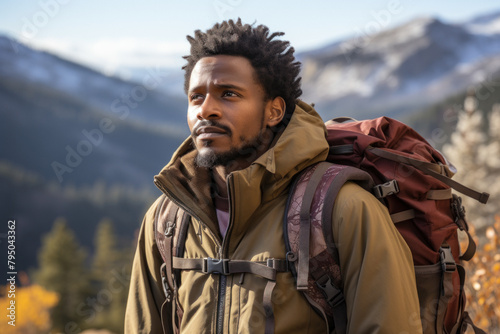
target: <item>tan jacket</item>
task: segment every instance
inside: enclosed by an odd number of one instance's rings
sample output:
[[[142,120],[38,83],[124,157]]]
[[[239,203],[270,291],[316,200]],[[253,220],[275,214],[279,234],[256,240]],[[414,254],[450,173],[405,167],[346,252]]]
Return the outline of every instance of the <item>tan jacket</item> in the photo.
[[[210,194],[210,177],[206,170],[200,170],[193,166],[194,154],[190,138],[180,147],[164,170],[155,178],[155,182],[170,197],[181,203],[193,217],[187,233],[185,256],[189,258],[219,257],[244,260],[263,261],[269,258],[285,258],[285,247],[283,235],[283,216],[290,182],[293,176],[305,167],[325,159],[328,151],[323,122],[313,108],[300,101],[291,121],[274,146],[262,155],[248,168],[232,173],[227,180],[230,197],[230,223],[226,238],[222,240]],[[348,315],[348,333],[421,333],[421,328],[414,272],[410,251],[391,221],[385,207],[369,193],[353,183],[348,183],[341,190],[332,211],[334,239],[338,247]],[[263,294],[267,279],[251,274],[226,276],[225,288],[220,285],[220,275],[184,270],[181,274],[179,301],[183,311],[180,333],[216,333],[217,324],[222,325],[223,333],[264,333],[265,319],[263,304]],[[143,222],[133,265],[125,328],[125,333],[162,333],[160,310],[165,299],[162,288],[160,275],[161,257],[155,244],[153,222],[158,200],[148,211]],[[277,284],[272,298],[276,333],[326,333],[326,324],[296,289],[294,279],[289,271],[277,275]]]

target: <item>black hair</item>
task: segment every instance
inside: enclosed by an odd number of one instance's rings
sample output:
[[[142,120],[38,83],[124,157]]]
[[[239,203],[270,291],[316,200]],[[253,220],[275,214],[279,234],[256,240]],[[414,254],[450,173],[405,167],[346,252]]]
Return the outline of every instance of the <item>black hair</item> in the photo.
[[[275,37],[285,35],[281,32],[270,33],[269,28],[263,25],[254,26],[242,23],[240,18],[235,22],[231,20],[216,24],[210,29],[205,32],[199,30],[195,31],[194,37],[186,36],[191,45],[190,55],[184,57],[188,62],[183,68],[185,72],[185,80],[184,87],[186,94],[189,88],[189,83],[192,71],[196,63],[203,57],[218,55],[227,55],[242,56],[248,59],[255,70],[258,81],[262,86],[266,94],[266,100],[280,96],[285,100],[287,115],[293,113],[296,99],[303,93],[300,87],[300,62],[295,61],[294,49],[289,42],[275,39]]]

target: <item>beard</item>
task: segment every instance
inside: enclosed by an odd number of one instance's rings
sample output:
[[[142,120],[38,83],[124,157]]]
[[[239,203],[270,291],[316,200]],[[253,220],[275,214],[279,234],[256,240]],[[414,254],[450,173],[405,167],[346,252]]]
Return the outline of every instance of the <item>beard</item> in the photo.
[[[205,150],[201,154],[199,149],[195,160],[196,166],[210,169],[218,166],[222,166],[231,168],[241,164],[248,165],[256,159],[266,150],[269,143],[269,139],[272,134],[267,127],[264,126],[264,112],[261,120],[261,129],[257,135],[251,138],[240,137],[241,144],[237,147],[232,145],[227,151],[217,153],[212,150]],[[233,136],[232,132],[229,128],[217,123],[216,121],[204,121],[200,125],[207,125],[216,126],[226,130],[229,136]],[[210,147],[212,141],[206,141],[204,147]],[[193,137],[195,133],[193,130]]]
[[[234,165],[242,163],[243,161],[249,164],[258,158],[258,154],[263,152],[265,145],[265,129],[263,129],[258,135],[251,139],[246,141],[238,147],[232,147],[226,152],[217,153],[212,150],[207,150],[202,154],[198,153],[195,162],[197,166],[205,168],[213,168],[218,166],[231,167],[234,163]],[[207,142],[206,146],[210,146],[210,142]]]

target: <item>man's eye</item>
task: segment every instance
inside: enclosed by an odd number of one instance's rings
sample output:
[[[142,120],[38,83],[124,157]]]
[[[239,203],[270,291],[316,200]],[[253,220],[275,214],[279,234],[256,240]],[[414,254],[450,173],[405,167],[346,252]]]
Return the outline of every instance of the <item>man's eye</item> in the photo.
[[[193,94],[190,96],[190,100],[193,101],[197,101],[203,98],[204,97],[200,94]]]
[[[223,97],[237,97],[238,95],[238,94],[232,91],[226,91],[223,93]]]

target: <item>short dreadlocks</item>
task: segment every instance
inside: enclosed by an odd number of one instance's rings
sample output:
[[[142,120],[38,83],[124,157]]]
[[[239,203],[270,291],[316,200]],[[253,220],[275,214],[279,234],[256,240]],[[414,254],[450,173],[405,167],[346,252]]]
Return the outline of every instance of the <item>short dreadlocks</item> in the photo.
[[[281,96],[285,101],[287,108],[286,112],[290,115],[295,110],[295,101],[302,93],[300,86],[300,63],[295,61],[294,52],[288,41],[276,40],[275,37],[285,35],[281,32],[269,33],[269,28],[263,25],[254,26],[242,23],[240,18],[235,22],[231,20],[216,24],[205,33],[199,30],[195,30],[195,37],[186,36],[191,45],[190,55],[184,57],[188,62],[183,68],[185,72],[185,81],[184,88],[187,94],[192,70],[197,62],[204,57],[218,55],[226,55],[243,56],[249,60],[256,72],[257,78],[266,93],[266,100]]]

